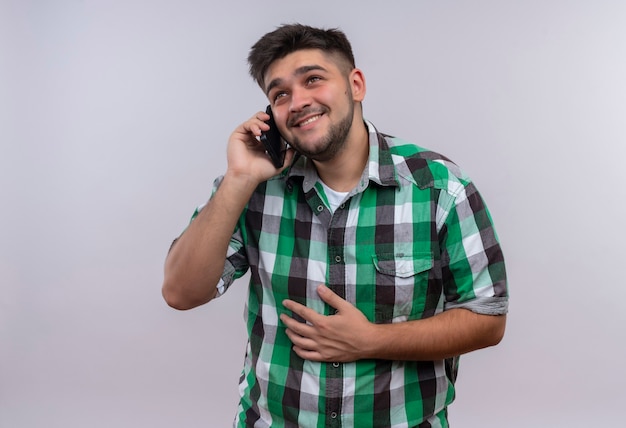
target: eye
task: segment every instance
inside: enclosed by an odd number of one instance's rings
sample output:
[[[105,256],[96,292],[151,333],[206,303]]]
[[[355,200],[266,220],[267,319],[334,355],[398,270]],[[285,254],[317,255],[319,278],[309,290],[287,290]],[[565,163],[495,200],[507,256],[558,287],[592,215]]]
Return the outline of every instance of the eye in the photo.
[[[306,81],[307,84],[311,84],[316,82],[322,79],[320,76],[314,75],[309,77],[308,77]]]
[[[272,99],[274,103],[275,103],[288,94],[284,91],[278,91],[273,95]]]

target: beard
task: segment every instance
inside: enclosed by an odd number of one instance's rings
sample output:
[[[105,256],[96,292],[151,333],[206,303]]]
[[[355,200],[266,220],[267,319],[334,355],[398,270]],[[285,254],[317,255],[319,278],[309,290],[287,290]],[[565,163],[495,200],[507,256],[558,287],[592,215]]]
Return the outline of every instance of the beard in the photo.
[[[353,124],[354,106],[352,100],[351,91],[348,91],[349,112],[337,123],[332,124],[326,135],[321,138],[313,148],[303,145],[299,138],[294,136],[290,144],[299,153],[315,161],[328,161],[337,155],[345,146],[347,137]],[[326,108],[323,113],[328,113]]]

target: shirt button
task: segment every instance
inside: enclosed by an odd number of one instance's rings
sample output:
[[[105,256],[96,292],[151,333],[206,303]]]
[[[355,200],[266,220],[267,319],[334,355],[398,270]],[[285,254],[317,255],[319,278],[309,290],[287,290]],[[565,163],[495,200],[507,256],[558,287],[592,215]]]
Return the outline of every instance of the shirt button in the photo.
[[[334,419],[336,419],[338,415],[337,412],[332,412],[331,414],[331,418]]]
[[[336,362],[335,361],[332,365],[334,366],[332,367],[338,368],[340,365],[340,363]]]
[[[345,203],[344,203],[340,205],[340,209],[345,209]]]
[[[335,259],[336,262],[339,263],[341,262],[341,256],[336,256]]]
[[[324,208],[323,205],[319,205],[317,208],[318,213],[319,212],[322,212]]]

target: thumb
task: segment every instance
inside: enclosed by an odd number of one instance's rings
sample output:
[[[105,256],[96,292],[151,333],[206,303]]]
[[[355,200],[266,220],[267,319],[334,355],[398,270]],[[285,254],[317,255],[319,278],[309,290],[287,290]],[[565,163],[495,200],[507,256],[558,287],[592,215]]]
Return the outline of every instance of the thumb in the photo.
[[[284,160],[283,165],[280,169],[281,172],[289,168],[294,158],[296,153],[294,149],[290,148],[289,147],[286,151]]]

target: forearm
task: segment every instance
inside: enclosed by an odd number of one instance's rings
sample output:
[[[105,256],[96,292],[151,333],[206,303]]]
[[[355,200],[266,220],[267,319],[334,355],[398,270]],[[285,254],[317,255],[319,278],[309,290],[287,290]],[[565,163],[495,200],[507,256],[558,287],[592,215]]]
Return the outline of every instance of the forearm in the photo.
[[[216,287],[223,271],[228,246],[237,221],[256,185],[255,183],[244,178],[232,177],[227,174],[213,198],[196,217],[172,247],[166,259],[162,292],[167,304],[178,309],[189,309],[203,304],[214,298],[217,292]]]
[[[465,309],[452,309],[427,319],[389,324],[373,324],[364,352],[364,358],[371,358],[397,360],[439,360],[459,355],[479,349],[495,345],[502,339],[505,329],[506,315],[496,316],[477,314]]]

